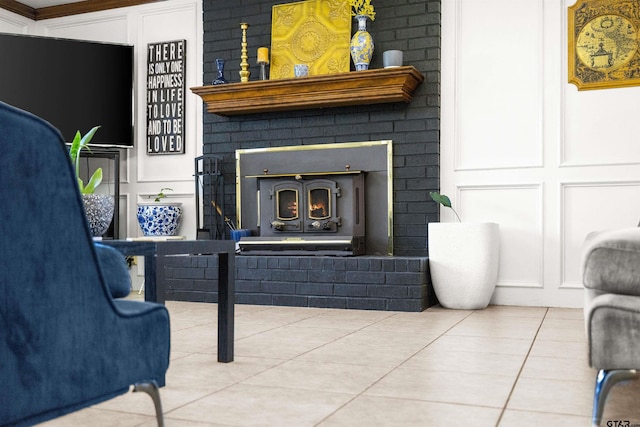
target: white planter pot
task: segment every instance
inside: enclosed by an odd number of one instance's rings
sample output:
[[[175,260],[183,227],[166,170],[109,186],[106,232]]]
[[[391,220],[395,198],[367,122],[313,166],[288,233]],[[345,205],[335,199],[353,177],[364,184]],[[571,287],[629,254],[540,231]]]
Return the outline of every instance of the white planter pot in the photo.
[[[495,289],[498,274],[500,238],[498,224],[492,223],[428,223],[429,267],[434,290],[441,305],[446,308],[459,309],[482,309],[487,307]]]
[[[174,203],[170,202],[150,202],[146,203],[137,203],[137,218],[140,226],[145,236],[172,236],[176,235],[180,222],[182,211],[182,203],[178,202]]]

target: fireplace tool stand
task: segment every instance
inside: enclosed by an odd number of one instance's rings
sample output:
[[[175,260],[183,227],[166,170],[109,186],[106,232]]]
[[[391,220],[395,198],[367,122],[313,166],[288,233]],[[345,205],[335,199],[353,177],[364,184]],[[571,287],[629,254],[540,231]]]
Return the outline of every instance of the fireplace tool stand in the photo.
[[[224,199],[224,178],[222,174],[222,165],[223,157],[209,154],[195,158],[195,182],[196,214],[197,236],[197,240],[219,240],[225,238],[225,225],[223,221],[225,208]],[[220,216],[217,212],[221,212]]]

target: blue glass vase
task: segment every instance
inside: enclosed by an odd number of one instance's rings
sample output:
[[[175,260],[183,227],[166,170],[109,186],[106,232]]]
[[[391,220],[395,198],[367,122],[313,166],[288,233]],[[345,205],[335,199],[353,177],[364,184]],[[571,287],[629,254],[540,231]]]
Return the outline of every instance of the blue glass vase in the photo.
[[[216,78],[212,83],[213,85],[224,84],[228,83],[226,79],[224,77],[224,66],[225,62],[224,59],[219,59],[219,58],[215,60],[218,74]]]

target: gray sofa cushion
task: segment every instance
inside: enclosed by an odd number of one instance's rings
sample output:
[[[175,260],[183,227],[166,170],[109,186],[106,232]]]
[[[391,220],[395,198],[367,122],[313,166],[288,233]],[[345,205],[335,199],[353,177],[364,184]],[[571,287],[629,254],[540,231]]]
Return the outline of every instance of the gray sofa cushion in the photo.
[[[587,238],[583,255],[583,283],[586,288],[618,294],[640,296],[640,228],[635,227],[625,229],[597,232],[590,234]]]
[[[589,338],[589,360],[590,366],[600,369],[630,369],[640,366],[640,309],[640,297],[609,294],[603,294],[594,297],[585,309]]]

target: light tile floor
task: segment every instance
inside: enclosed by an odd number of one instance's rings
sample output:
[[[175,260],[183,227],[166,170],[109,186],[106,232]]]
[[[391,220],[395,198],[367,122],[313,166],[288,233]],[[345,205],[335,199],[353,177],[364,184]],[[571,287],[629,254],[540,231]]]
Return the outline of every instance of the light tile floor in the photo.
[[[235,361],[228,364],[216,363],[216,328],[217,308],[215,304],[167,302],[172,325],[172,351],[166,386],[161,392],[167,426],[319,426],[323,427],[358,426],[565,426],[589,426],[595,371],[589,367],[581,309],[494,306],[478,311],[448,310],[436,307],[420,313],[411,313],[236,305]],[[112,400],[50,422],[45,426],[155,426],[153,403],[145,393],[129,393]],[[618,385],[612,390],[602,425],[608,420],[626,420],[632,425],[640,422],[640,381]]]

